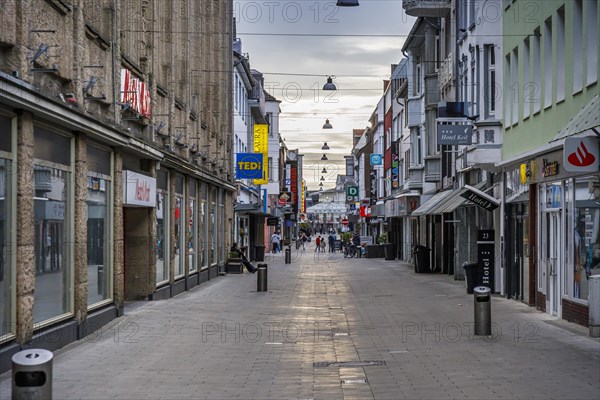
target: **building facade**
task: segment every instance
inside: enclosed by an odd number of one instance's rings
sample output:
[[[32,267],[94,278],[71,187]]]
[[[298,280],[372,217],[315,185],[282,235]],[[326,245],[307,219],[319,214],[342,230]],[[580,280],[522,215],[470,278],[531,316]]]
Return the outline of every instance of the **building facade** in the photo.
[[[0,10],[0,164],[1,218],[0,347],[1,371],[8,369],[11,355],[26,345],[54,349],[89,334],[124,312],[124,300],[157,299],[174,296],[218,275],[232,237],[233,201],[232,138],[232,75],[227,72],[232,64],[232,4],[228,1],[197,2],[192,0],[131,2],[82,0],[73,2],[45,1],[36,2],[6,1]]]
[[[504,211],[508,218],[503,230],[505,246],[504,260],[505,290],[507,296],[517,298],[552,315],[584,325],[588,325],[588,277],[600,272],[600,180],[597,160],[600,131],[600,116],[598,76],[599,38],[598,26],[600,21],[598,2],[574,0],[553,2],[535,1],[536,13],[534,17],[516,22],[512,16],[527,6],[523,1],[503,2],[503,30],[513,35],[504,37],[500,62],[504,79],[504,110],[503,115],[504,141],[501,161],[498,165],[503,173],[502,184]]]

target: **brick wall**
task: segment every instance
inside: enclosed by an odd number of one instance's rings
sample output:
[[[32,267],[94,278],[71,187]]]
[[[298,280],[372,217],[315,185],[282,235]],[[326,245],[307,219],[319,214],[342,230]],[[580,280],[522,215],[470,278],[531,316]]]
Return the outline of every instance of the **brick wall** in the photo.
[[[576,302],[571,301],[564,299],[562,301],[562,316],[565,320],[579,324],[587,327],[589,323],[589,307]]]
[[[536,291],[536,307],[537,309],[543,311],[541,312],[546,312],[546,301],[545,294],[542,293],[538,291]]]

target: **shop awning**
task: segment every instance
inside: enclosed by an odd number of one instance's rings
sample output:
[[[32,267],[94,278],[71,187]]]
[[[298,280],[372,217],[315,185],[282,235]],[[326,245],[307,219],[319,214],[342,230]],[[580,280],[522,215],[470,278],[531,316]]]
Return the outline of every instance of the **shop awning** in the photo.
[[[259,217],[273,217],[273,215],[268,213],[264,213],[259,207],[259,205],[255,204],[236,203],[234,206],[234,212],[240,215],[253,215]]]
[[[492,196],[489,195],[482,190],[485,185],[485,181],[474,186],[466,185],[459,189],[455,190],[451,196],[443,202],[440,206],[436,208],[436,214],[450,213],[460,206],[465,204],[469,205],[473,204],[481,207],[489,211],[492,211],[500,205],[500,201]]]
[[[454,190],[453,192],[445,201],[436,208],[436,214],[441,214],[453,212],[457,208],[467,203],[468,199],[462,196],[466,192],[468,184],[467,186]],[[481,182],[471,187],[481,191],[485,186],[487,182]]]
[[[445,200],[449,196],[454,192],[451,190],[445,190],[447,191],[440,192],[435,195],[427,201],[414,211],[412,212],[411,216],[416,216],[436,214],[438,212],[434,212],[435,208]]]

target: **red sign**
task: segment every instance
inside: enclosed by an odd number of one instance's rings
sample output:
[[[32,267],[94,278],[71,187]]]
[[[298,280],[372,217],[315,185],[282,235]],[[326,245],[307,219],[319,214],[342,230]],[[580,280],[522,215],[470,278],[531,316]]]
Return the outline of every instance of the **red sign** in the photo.
[[[278,205],[280,206],[284,206],[288,203],[287,202],[285,199],[281,199],[281,197],[278,201]]]
[[[349,224],[349,220],[346,218],[345,218],[341,220],[341,224],[343,225],[347,225]]]
[[[595,172],[598,170],[600,154],[598,139],[591,137],[573,137],[569,138],[566,138],[564,144],[564,152],[563,163],[565,171],[574,172]]]

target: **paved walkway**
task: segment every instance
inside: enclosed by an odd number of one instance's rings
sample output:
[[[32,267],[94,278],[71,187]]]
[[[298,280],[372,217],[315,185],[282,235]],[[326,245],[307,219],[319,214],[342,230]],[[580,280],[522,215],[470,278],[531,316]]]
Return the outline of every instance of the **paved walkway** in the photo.
[[[269,261],[269,292],[256,293],[256,274],[230,275],[212,281],[170,300],[135,304],[127,309],[125,316],[104,327],[100,335],[73,344],[55,353],[54,376],[54,399],[464,399],[600,399],[600,341],[587,337],[587,329],[554,319],[517,302],[493,297],[494,336],[490,337],[473,336],[473,297],[465,293],[464,282],[456,282],[447,276],[415,274],[409,265],[381,259],[344,259],[342,255],[318,254],[308,248],[299,258],[296,252],[292,264],[284,265],[282,252]],[[10,399],[10,374],[0,376],[0,399]]]

